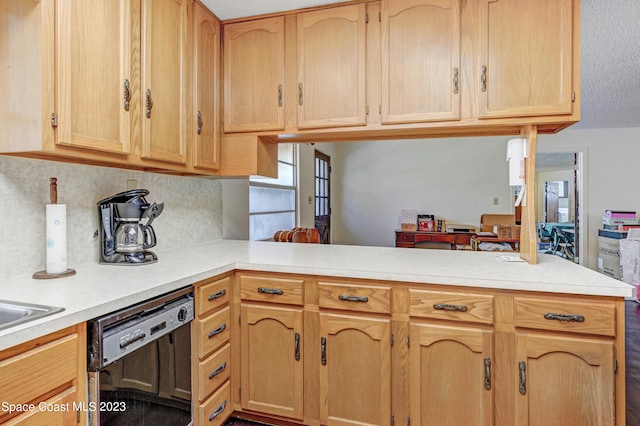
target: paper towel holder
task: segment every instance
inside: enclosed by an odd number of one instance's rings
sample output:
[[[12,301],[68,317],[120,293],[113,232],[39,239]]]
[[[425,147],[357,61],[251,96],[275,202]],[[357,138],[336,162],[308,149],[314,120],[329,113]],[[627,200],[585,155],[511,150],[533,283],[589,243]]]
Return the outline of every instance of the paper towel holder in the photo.
[[[46,269],[34,273],[32,276],[33,279],[49,279],[62,278],[72,276],[76,274],[76,271],[73,269],[66,269],[65,271],[57,273],[48,273]],[[57,178],[53,177],[50,180],[50,204],[57,204]]]

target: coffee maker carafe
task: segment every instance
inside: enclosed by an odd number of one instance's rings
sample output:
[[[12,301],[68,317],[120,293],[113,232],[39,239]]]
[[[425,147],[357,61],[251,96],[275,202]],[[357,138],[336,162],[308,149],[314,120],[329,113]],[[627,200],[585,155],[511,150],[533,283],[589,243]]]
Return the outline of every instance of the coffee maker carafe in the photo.
[[[100,201],[97,204],[100,228],[100,263],[127,265],[136,265],[157,262],[157,256],[152,252],[148,250],[156,245],[156,236],[151,224],[155,218],[161,214],[164,204],[148,204],[144,197],[148,195],[150,191],[143,189],[137,189],[116,194]]]

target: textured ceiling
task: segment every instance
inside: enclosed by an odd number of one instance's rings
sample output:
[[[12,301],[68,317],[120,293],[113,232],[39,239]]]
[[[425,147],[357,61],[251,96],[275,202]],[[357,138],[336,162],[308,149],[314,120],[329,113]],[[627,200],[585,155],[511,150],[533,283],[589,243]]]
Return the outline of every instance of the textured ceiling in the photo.
[[[640,0],[581,0],[581,121],[571,128],[601,128],[640,127],[640,26]],[[201,0],[221,20],[225,20],[289,10],[299,9],[326,4],[341,3],[341,1],[324,0]]]

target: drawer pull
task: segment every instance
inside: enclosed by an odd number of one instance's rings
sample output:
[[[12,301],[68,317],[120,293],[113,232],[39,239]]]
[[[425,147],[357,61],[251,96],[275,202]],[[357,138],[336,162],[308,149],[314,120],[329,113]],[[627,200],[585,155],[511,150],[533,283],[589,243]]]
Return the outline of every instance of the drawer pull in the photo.
[[[321,337],[321,363],[324,367],[325,366],[327,362],[326,357],[326,337]]]
[[[520,361],[519,364],[519,390],[520,394],[525,395],[526,395],[526,365],[524,361]]]
[[[484,360],[484,386],[486,390],[491,390],[492,385],[491,382],[491,359],[487,356]]]
[[[368,302],[368,297],[364,296],[344,295],[340,295],[338,300],[344,301],[366,303]]]
[[[225,399],[220,405],[209,417],[209,421],[212,421],[223,412],[226,407],[227,403],[227,402]]]
[[[208,337],[210,339],[216,335],[222,333],[226,328],[226,323],[209,332]]]
[[[217,369],[213,371],[209,374],[209,378],[210,380],[214,378],[217,375],[223,372],[227,366],[227,362],[223,362]]]
[[[222,290],[216,293],[212,294],[208,296],[208,301],[212,301],[219,298],[224,296],[226,294],[226,290]]]
[[[295,333],[294,347],[295,349],[295,360],[298,361],[300,360],[300,335],[299,333]]]
[[[259,287],[258,290],[259,293],[266,294],[279,295],[283,295],[284,293],[285,292],[281,289],[271,288],[263,287]]]
[[[464,305],[456,305],[450,304],[438,303],[433,305],[433,308],[436,310],[452,311],[457,312],[466,312],[468,311],[468,307]]]
[[[544,318],[548,320],[555,320],[563,322],[585,322],[585,317],[581,315],[571,314],[567,314],[549,313],[549,312],[544,314]]]

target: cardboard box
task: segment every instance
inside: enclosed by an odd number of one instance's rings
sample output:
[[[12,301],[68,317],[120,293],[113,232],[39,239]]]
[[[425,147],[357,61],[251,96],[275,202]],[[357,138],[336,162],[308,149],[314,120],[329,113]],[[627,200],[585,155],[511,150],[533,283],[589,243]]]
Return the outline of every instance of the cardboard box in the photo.
[[[640,283],[640,230],[632,230],[626,239],[622,239],[619,241],[620,249],[620,262],[621,280],[626,283],[638,286]]]
[[[521,226],[519,225],[511,225],[510,229],[511,231],[511,238],[514,239],[520,239],[521,230]]]
[[[493,226],[493,233],[497,235],[498,238],[503,239],[510,239],[511,237],[511,225],[506,225],[498,224]]]
[[[598,271],[617,279],[621,279],[620,262],[620,243],[621,239],[616,239],[599,236],[598,265]]]

